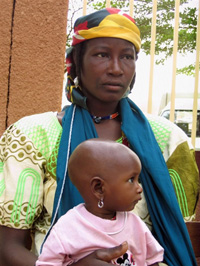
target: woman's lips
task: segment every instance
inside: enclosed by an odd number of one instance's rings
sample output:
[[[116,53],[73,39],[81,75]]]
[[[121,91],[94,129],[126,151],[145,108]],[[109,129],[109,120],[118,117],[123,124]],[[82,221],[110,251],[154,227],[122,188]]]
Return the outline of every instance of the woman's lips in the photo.
[[[111,83],[107,83],[103,85],[107,90],[114,91],[118,91],[122,89],[124,87],[120,84]]]

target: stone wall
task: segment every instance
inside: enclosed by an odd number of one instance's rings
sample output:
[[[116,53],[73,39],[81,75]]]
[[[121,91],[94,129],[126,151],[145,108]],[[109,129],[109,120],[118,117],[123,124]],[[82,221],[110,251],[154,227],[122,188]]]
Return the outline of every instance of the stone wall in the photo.
[[[1,0],[0,31],[0,136],[5,128],[23,116],[48,111],[59,111],[61,108],[65,52],[66,32],[68,0],[36,0],[32,1],[24,0]]]

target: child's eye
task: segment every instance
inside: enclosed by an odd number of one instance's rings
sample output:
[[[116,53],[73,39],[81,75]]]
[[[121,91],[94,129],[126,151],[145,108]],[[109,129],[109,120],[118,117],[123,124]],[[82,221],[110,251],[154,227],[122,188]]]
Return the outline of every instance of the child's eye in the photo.
[[[134,179],[134,177],[130,178],[128,181],[129,183],[133,183]]]

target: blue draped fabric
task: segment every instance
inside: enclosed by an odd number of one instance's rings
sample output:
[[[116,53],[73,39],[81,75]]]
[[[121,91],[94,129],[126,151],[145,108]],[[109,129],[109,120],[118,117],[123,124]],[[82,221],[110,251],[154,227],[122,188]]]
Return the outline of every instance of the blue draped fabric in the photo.
[[[196,266],[195,258],[188,232],[178,205],[174,190],[167,167],[160,149],[149,123],[139,108],[128,98],[123,98],[120,102],[120,113],[122,120],[122,124],[121,128],[128,140],[132,149],[139,157],[142,163],[142,171],[140,177],[153,226],[153,232],[156,238],[165,250],[165,261],[170,266]],[[63,131],[60,144],[57,165],[57,188],[55,198],[53,216],[53,223],[62,215],[79,203],[84,202],[77,189],[73,185],[67,175],[65,181],[65,171],[68,149],[69,147],[69,156],[76,147],[76,146],[85,140],[98,137],[96,131],[95,127],[88,111],[77,106],[72,127],[70,144],[69,142],[71,121],[73,116],[74,105],[72,104],[66,111],[62,122],[63,126]]]

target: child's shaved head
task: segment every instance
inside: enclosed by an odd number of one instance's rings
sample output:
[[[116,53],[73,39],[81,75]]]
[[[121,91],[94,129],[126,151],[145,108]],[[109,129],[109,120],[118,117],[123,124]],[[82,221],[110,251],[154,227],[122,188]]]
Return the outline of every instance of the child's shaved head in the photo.
[[[97,176],[101,178],[110,182],[112,181],[111,179],[116,176],[117,172],[121,169],[122,165],[129,160],[135,160],[137,164],[141,166],[140,161],[137,155],[126,146],[117,142],[98,139],[91,139],[81,143],[74,151],[71,156],[69,160],[68,168],[69,176],[72,182],[77,188],[85,200],[91,192],[90,187],[90,181],[93,177]],[[132,161],[130,163],[134,164]]]

